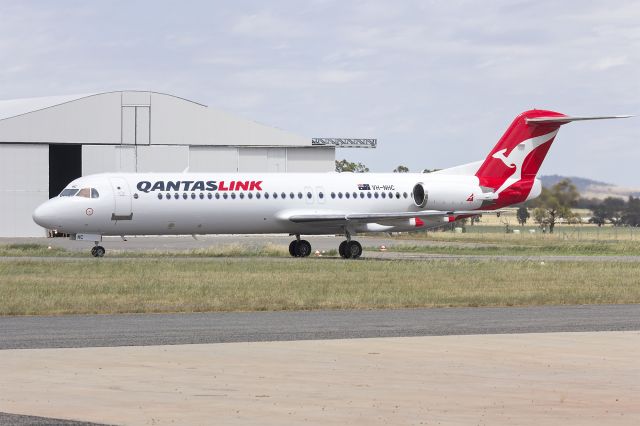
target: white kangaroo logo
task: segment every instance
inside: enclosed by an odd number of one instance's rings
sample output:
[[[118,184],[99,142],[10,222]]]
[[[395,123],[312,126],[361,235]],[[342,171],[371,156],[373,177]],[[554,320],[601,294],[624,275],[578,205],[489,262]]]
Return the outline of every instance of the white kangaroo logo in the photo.
[[[498,194],[504,190],[522,179],[522,168],[524,161],[533,150],[543,144],[549,141],[555,137],[559,129],[558,129],[550,133],[525,140],[512,149],[508,156],[503,155],[508,149],[503,149],[496,152],[491,157],[501,160],[508,168],[515,168],[514,173],[497,189],[495,193]]]

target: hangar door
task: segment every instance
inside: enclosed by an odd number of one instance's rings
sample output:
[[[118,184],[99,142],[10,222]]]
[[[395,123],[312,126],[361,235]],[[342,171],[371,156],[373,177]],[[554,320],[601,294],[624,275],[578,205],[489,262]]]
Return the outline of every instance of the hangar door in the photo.
[[[122,144],[133,145],[150,145],[150,106],[139,106],[122,106]]]

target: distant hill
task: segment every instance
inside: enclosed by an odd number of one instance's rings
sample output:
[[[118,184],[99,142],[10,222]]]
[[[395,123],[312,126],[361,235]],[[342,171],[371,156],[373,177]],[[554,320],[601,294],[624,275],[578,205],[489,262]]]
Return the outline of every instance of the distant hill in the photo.
[[[579,177],[569,177],[557,175],[539,176],[543,186],[549,188],[564,179],[570,179],[577,188],[582,198],[592,198],[603,199],[609,197],[628,198],[629,196],[640,197],[640,188],[622,187],[607,183]]]

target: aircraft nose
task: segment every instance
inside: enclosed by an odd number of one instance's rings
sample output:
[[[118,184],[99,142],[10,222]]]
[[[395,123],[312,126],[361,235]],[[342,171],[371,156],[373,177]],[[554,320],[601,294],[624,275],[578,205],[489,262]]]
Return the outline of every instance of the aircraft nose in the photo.
[[[45,202],[36,208],[33,213],[32,217],[35,223],[45,228],[50,229],[54,219],[54,210],[49,202]]]

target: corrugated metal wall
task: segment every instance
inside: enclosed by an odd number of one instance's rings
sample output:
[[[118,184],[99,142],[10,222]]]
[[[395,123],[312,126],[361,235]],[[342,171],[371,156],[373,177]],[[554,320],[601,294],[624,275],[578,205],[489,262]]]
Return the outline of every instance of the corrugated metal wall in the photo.
[[[44,236],[46,232],[33,222],[31,215],[34,209],[40,204],[48,199],[49,185],[49,150],[48,145],[32,144],[0,144],[0,236],[9,237]]]

